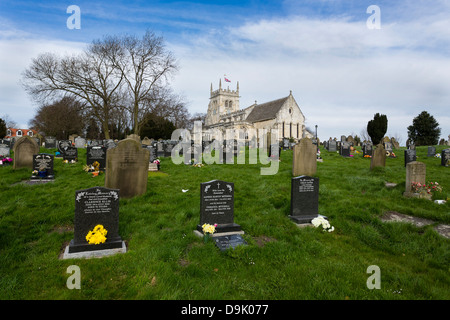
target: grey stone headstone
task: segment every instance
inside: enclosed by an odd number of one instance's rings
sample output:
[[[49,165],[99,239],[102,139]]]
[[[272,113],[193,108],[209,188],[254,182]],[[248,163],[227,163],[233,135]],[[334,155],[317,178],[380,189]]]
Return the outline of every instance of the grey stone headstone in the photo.
[[[196,229],[200,232],[202,232],[202,226],[204,223],[213,225],[217,223],[216,232],[220,233],[225,232],[231,232],[240,231],[241,229],[240,225],[234,223],[234,183],[217,180],[212,180],[212,181],[201,183],[200,188],[200,222]]]
[[[404,151],[404,166],[406,167],[408,163],[415,161],[416,161],[416,150],[414,149],[408,149]]]
[[[441,153],[441,165],[444,166],[449,167],[450,165],[450,149],[443,149]]]
[[[368,156],[372,156],[372,152],[373,148],[372,144],[365,144],[363,150],[363,156],[370,155]]]
[[[10,157],[10,141],[4,139],[0,139],[0,156]]]
[[[434,157],[436,153],[436,148],[433,146],[429,146],[428,149],[427,156],[430,157]]]
[[[304,176],[295,177],[291,179],[291,205],[289,218],[295,222],[301,224],[306,223],[310,223],[312,219],[316,218],[318,215],[319,187],[319,178],[312,177],[303,175]]]
[[[23,167],[27,167],[31,169],[33,168],[33,155],[38,154],[40,149],[38,145],[35,140],[28,136],[25,136],[20,138],[15,142],[13,150],[14,152],[14,156],[13,169],[21,168]]]
[[[122,240],[119,234],[119,190],[100,187],[95,187],[76,191],[75,198],[74,238],[69,245],[69,253],[120,248],[122,247]],[[86,235],[98,225],[102,225],[107,230],[106,241],[101,244],[90,244],[86,239]]]
[[[328,151],[332,152],[336,152],[337,150],[337,142],[334,140],[332,140],[328,142]]]
[[[86,148],[86,139],[85,139],[81,137],[76,137],[75,140],[75,147],[78,148]]]
[[[91,165],[96,161],[100,164],[99,169],[101,171],[105,171],[106,165],[106,158],[107,148],[103,146],[88,146],[86,152],[86,163],[87,165]]]

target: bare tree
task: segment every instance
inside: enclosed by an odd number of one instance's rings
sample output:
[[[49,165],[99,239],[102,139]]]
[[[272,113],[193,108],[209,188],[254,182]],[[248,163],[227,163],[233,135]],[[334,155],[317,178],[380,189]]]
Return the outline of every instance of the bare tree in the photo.
[[[160,90],[167,85],[168,79],[178,68],[174,57],[171,52],[167,51],[162,37],[158,37],[153,33],[148,30],[140,40],[134,36],[126,36],[122,38],[120,42],[124,52],[117,64],[123,75],[127,94],[131,103],[128,109],[132,115],[133,127],[133,132],[139,135],[140,127],[144,114],[148,113],[145,107],[145,100],[148,100],[154,92]]]
[[[119,42],[112,38],[106,38],[101,41],[94,41],[81,55],[69,56],[61,58],[51,53],[45,53],[32,60],[32,64],[23,74],[23,85],[26,91],[37,101],[44,102],[51,98],[66,96],[70,96],[74,99],[82,101],[84,106],[91,109],[93,114],[101,124],[106,138],[110,139],[108,126],[111,111],[119,97],[116,93],[120,86],[123,78],[123,74],[116,69],[116,62],[123,53]]]

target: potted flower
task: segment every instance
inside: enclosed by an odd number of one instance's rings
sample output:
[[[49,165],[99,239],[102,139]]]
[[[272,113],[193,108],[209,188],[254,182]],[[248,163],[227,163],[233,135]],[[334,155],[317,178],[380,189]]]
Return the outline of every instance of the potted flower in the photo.
[[[152,162],[157,164],[158,171],[159,169],[160,171],[160,160],[158,159],[157,159]]]
[[[412,182],[411,187],[411,191],[416,194],[417,194],[419,198],[424,198],[430,200],[435,196],[441,195],[443,189],[442,188],[439,184],[438,182],[429,182],[425,184],[422,184],[418,182]]]

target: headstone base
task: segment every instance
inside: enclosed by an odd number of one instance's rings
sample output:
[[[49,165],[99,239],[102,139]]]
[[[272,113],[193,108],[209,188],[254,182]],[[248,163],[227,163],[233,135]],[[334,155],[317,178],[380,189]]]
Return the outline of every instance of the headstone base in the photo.
[[[240,231],[241,231],[241,226],[235,223],[231,223],[227,224],[220,224],[215,227],[216,233],[230,233],[228,232],[236,233]],[[200,225],[197,225],[197,231],[200,231],[198,232],[203,233],[202,225],[198,224]]]
[[[245,232],[241,230],[242,231],[228,232],[222,232],[220,233],[216,232],[210,236],[212,237],[212,238],[224,236],[228,236],[236,234],[241,234],[241,235],[245,233]],[[198,236],[198,237],[202,237],[204,236],[203,232],[196,230],[194,230],[194,234]]]
[[[319,216],[317,215],[299,216],[293,216],[289,215],[289,218],[297,224],[307,224],[311,223],[311,221],[315,218]]]
[[[62,259],[69,259],[90,258],[100,258],[106,256],[108,256],[120,253],[126,253],[127,249],[124,241],[120,241],[120,247],[116,248],[104,249],[88,251],[76,252],[70,253],[69,251],[70,243],[67,247],[66,245],[65,251],[61,258]]]
[[[70,253],[87,252],[103,250],[114,249],[121,248],[123,245],[123,241],[121,240],[106,241],[105,243],[99,244],[74,244],[74,240],[72,239],[68,246],[68,252]]]

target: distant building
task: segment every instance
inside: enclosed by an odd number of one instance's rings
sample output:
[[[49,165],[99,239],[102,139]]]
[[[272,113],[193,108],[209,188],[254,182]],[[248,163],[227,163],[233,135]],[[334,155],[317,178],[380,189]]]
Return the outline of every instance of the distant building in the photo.
[[[7,130],[5,138],[14,138],[12,137],[19,138],[24,136],[28,136],[32,137],[38,134],[38,133],[36,130],[32,129],[21,129],[11,128],[7,128]]]
[[[279,139],[286,138],[291,138],[298,140],[305,136],[311,138],[313,135],[305,129],[305,117],[300,109],[291,92],[288,96],[275,100],[259,104],[256,102],[252,105],[244,109],[240,109],[239,100],[239,81],[235,90],[225,89],[222,88],[221,80],[219,80],[219,89],[214,91],[211,83],[210,96],[210,100],[205,121],[205,129],[219,129],[225,137],[225,132],[230,129],[235,130],[246,136],[239,136],[239,139],[244,139],[249,140],[253,138],[244,132],[257,132],[257,129],[277,130]],[[209,138],[204,133],[204,138]]]

